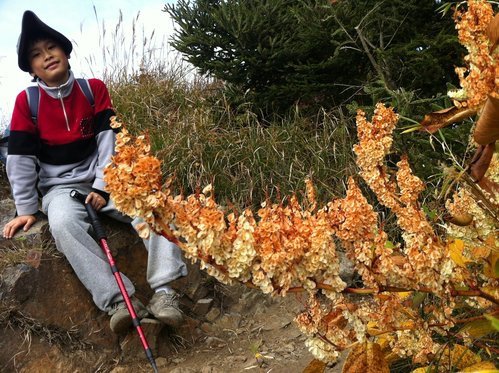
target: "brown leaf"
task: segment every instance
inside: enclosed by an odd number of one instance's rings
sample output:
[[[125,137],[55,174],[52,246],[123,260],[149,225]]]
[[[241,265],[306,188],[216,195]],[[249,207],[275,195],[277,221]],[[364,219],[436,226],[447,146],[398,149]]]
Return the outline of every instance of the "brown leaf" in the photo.
[[[483,178],[489,167],[495,150],[495,141],[487,145],[480,145],[475,152],[470,164],[470,174],[474,182],[478,183]]]
[[[459,122],[463,120],[476,114],[476,110],[471,109],[462,107],[460,109],[455,106],[441,110],[425,115],[424,119],[420,123],[424,130],[433,133],[439,129],[454,123]]]
[[[498,44],[499,40],[499,14],[498,12],[489,24],[487,31],[487,35],[491,43],[490,53],[492,53],[495,48]]]
[[[313,359],[305,368],[302,373],[322,373],[324,372],[327,364],[317,359]]]
[[[356,373],[360,372],[367,373],[389,373],[389,367],[381,348],[379,344],[370,342],[364,343],[357,343],[350,352],[344,364],[342,372],[345,373]]]
[[[494,142],[499,139],[499,99],[489,95],[485,103],[482,111],[476,125],[474,132],[474,138],[477,143],[481,145],[486,145]]]

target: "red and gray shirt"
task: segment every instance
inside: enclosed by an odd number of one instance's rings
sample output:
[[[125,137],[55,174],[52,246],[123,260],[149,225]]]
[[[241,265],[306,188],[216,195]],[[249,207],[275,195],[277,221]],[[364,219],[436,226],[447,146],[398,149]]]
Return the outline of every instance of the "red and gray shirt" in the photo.
[[[70,77],[67,82],[59,87],[49,87],[39,80],[38,85],[40,89],[37,123],[35,124],[31,116],[26,90],[17,96],[11,122],[7,162],[7,172],[18,214],[22,215],[33,214],[38,211],[38,197],[37,186],[43,196],[52,186],[67,184],[88,183],[98,191],[104,191],[103,169],[109,162],[114,152],[115,134],[110,125],[110,118],[114,113],[108,91],[104,83],[97,79],[88,79],[93,94],[95,104],[93,108],[70,72]]]

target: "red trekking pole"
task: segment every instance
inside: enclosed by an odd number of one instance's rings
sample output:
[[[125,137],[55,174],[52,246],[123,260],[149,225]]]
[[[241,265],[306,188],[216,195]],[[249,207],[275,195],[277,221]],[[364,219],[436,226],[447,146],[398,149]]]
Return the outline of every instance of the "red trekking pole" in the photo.
[[[158,372],[156,363],[143,331],[139,320],[135,311],[116,264],[107,243],[107,237],[96,212],[90,204],[85,203],[86,198],[87,196],[82,194],[75,190],[73,190],[69,193],[71,197],[76,199],[84,205],[86,209],[92,225],[100,245],[107,257],[113,274],[116,280],[128,310],[132,318],[132,321],[138,333],[147,357],[153,368],[155,373]]]

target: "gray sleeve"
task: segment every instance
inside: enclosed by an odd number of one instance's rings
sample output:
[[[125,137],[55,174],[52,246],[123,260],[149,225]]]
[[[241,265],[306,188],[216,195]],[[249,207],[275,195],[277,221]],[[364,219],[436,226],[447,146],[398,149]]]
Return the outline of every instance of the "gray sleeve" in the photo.
[[[99,133],[97,137],[98,157],[96,169],[96,175],[92,187],[99,190],[105,191],[106,184],[103,179],[104,173],[104,168],[110,163],[111,157],[114,153],[115,141],[116,136],[113,130],[107,130]]]
[[[37,161],[35,156],[23,155],[7,155],[6,169],[18,215],[30,215],[35,214],[38,210],[38,193],[36,188],[37,178],[36,163]]]

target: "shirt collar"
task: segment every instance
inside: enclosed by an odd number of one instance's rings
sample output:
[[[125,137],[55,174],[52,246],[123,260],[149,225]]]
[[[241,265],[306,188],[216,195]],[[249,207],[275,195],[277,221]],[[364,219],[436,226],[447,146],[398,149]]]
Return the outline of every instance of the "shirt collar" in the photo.
[[[67,97],[71,93],[73,86],[75,80],[73,72],[69,69],[69,77],[67,81],[61,85],[57,87],[48,87],[39,77],[37,80],[39,87],[43,89],[50,97],[54,98]]]

